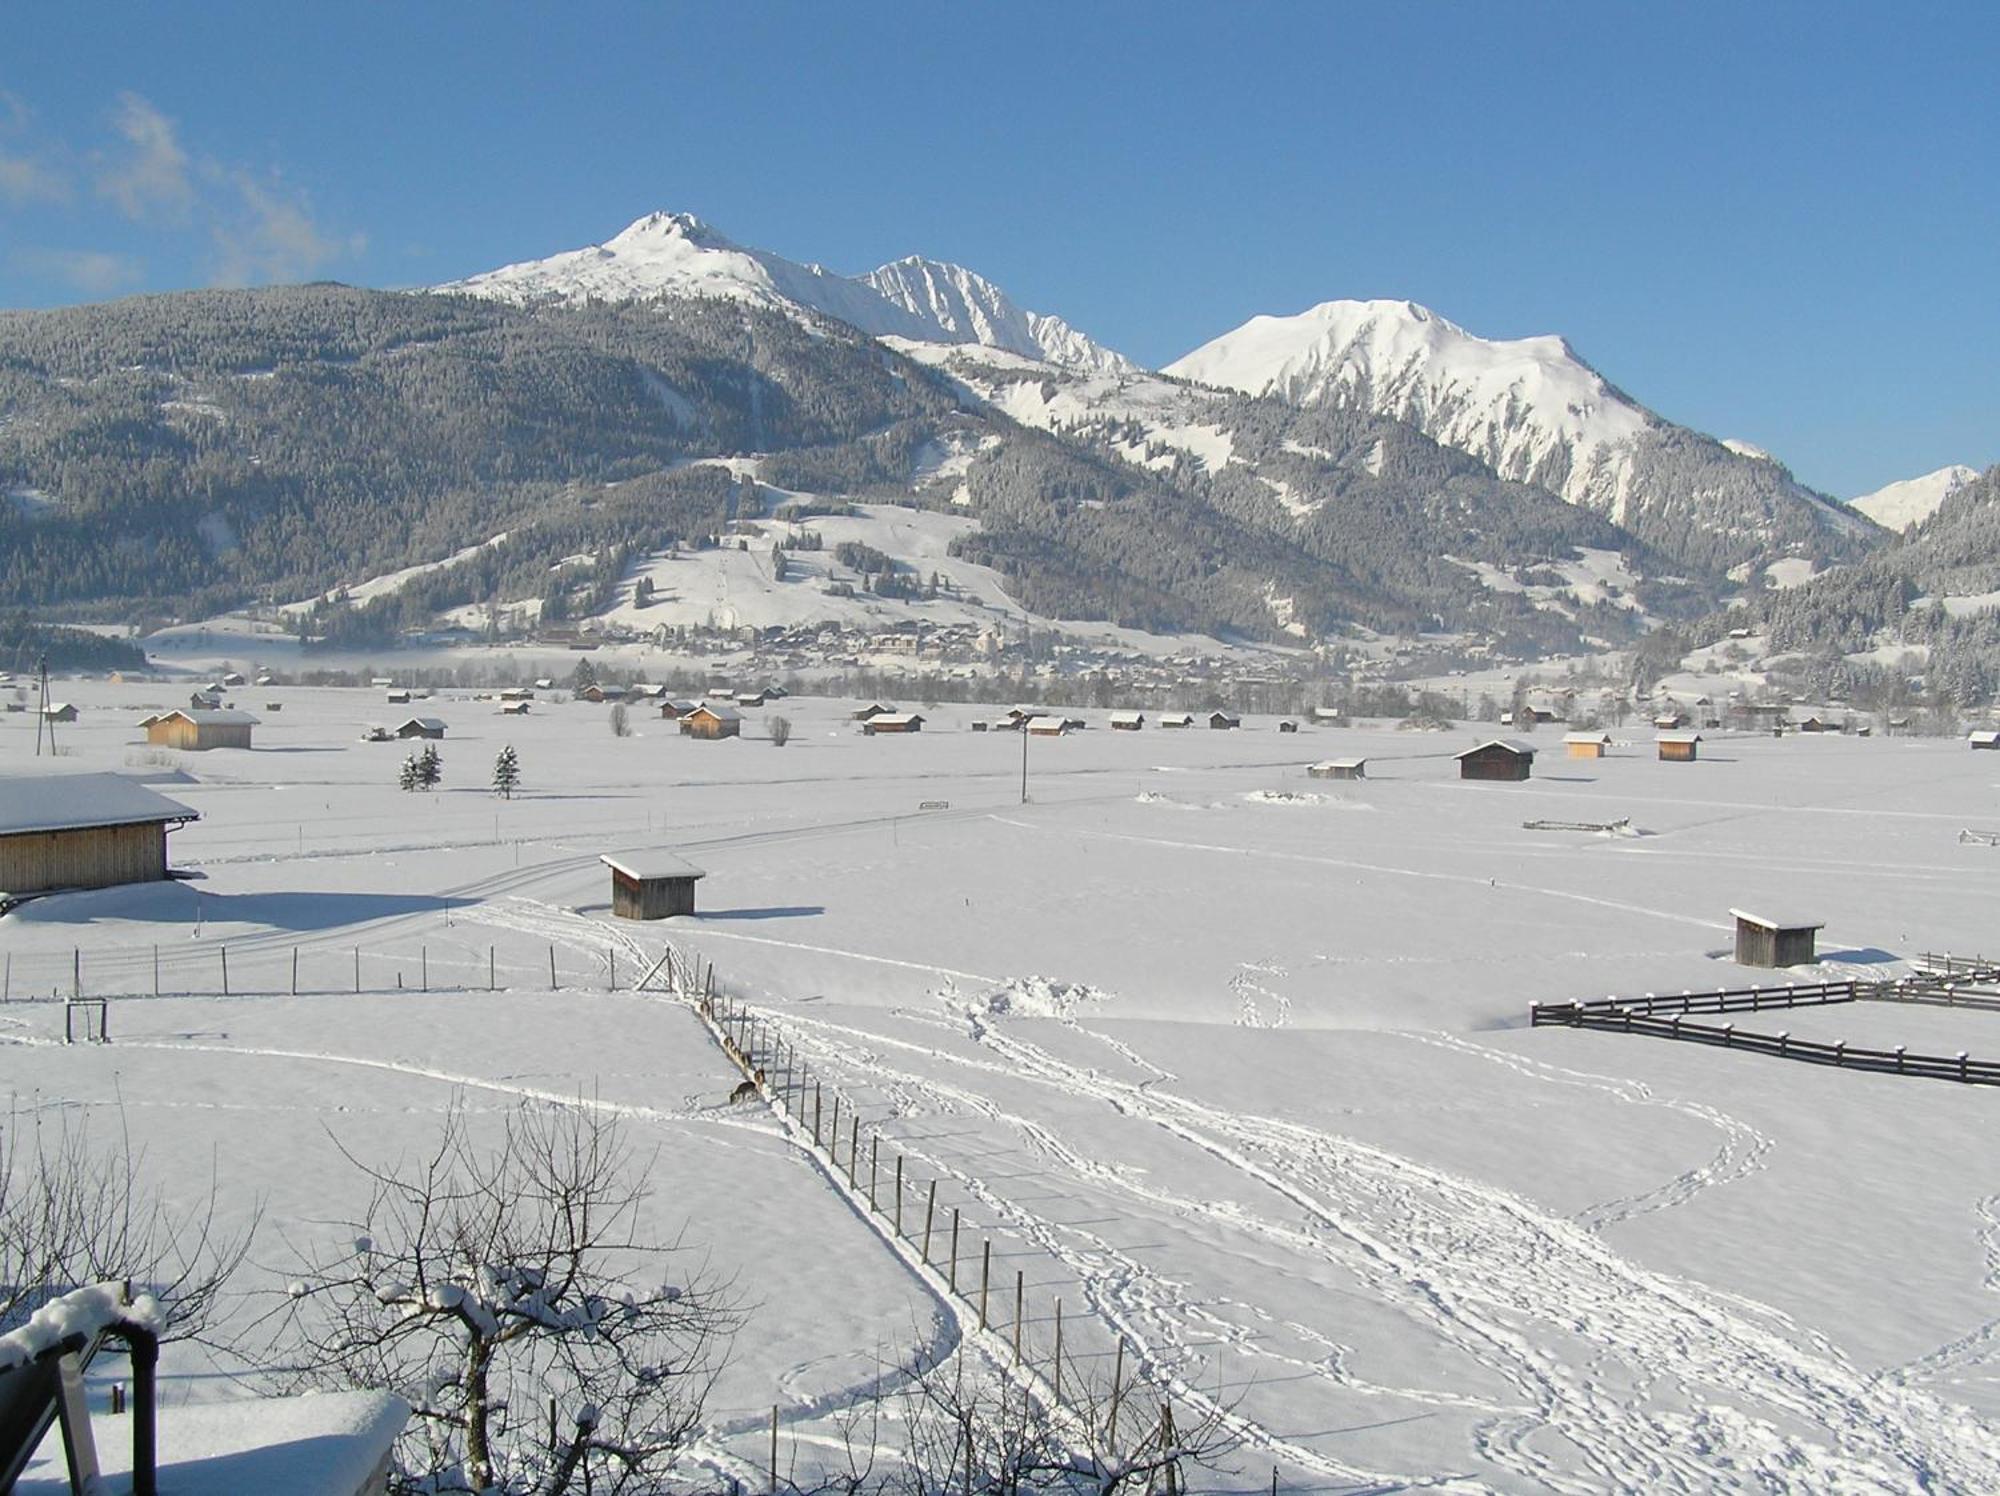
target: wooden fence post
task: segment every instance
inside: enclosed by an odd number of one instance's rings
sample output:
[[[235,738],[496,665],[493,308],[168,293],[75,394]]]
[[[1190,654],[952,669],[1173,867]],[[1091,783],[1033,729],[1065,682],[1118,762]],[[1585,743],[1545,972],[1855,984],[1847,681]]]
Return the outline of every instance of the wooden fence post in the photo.
[[[428,970],[427,945],[421,945],[420,950],[420,987],[422,991],[428,993]]]
[[[770,1428],[770,1488],[771,1496],[776,1496],[778,1488],[778,1409],[775,1404],[772,1409]]]
[[[959,1240],[961,1215],[959,1208],[954,1208],[953,1212],[949,1280],[951,1291],[956,1292],[956,1273],[959,1254]]]
[[[938,1181],[934,1178],[931,1182],[926,1206],[922,1250],[922,1259],[927,1266],[929,1259],[933,1220],[937,1195]]]
[[[354,992],[358,995],[361,991],[360,960],[358,945],[353,949]]]
[[[221,959],[222,985],[222,993],[226,998],[230,994],[226,946],[219,947]]]
[[[1122,1386],[1122,1372],[1124,1356],[1124,1339],[1121,1332],[1117,1341],[1114,1365],[1114,1375],[1108,1415],[1107,1449],[1113,1459],[1117,1459],[1117,1427]]]
[[[839,1162],[838,1158],[837,1145],[842,1098],[840,1093],[836,1092],[832,1123],[828,1138],[828,1150],[830,1158],[837,1171]]]
[[[1062,1301],[1059,1296],[1055,1302],[1055,1322],[1052,1385],[1052,1400],[1057,1406],[1061,1404],[1061,1393],[1063,1354],[1063,1334],[1064,1326]]]
[[[82,997],[80,971],[80,947],[73,947],[73,996],[77,998]]]
[[[489,992],[497,991],[496,984],[495,952],[494,946],[489,944]]]
[[[988,1325],[988,1293],[990,1274],[991,1242],[988,1237],[983,1243],[980,1293],[978,1310],[980,1327],[983,1331]]]
[[[295,945],[292,952],[291,979],[291,995],[296,996],[298,992],[298,973],[299,951]]]
[[[821,1143],[821,1086],[815,1081],[813,1089],[814,1102],[813,1109],[813,1141],[815,1147],[819,1147]]]
[[[557,986],[556,957],[554,944],[550,943],[548,948],[550,979],[550,990],[556,990]]]
[[[848,1172],[850,1189],[855,1188],[858,1159],[858,1113],[850,1113],[850,1150],[848,1164]]]
[[[615,948],[608,951],[609,963],[608,990],[615,991],[617,987],[616,978],[616,955]]]
[[[894,1186],[894,1236],[900,1240],[903,1234],[903,1156],[899,1153],[896,1159]]]
[[[153,980],[153,993],[156,998],[160,996],[161,989],[159,951],[158,945],[153,945],[152,950]],[[11,974],[11,953],[8,958],[9,964],[9,981]]]
[[[1024,1271],[1017,1269],[1013,1325],[1013,1351],[1015,1364],[1019,1365],[1021,1361],[1022,1318],[1024,1299]]]
[[[869,1203],[871,1212],[878,1211],[877,1198],[877,1181],[879,1157],[879,1134],[871,1134],[871,1149]]]

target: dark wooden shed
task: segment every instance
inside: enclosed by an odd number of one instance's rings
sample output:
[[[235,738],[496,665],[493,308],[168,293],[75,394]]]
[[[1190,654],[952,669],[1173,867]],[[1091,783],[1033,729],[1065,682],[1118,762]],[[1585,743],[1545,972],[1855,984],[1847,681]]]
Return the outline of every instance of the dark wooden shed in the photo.
[[[1457,755],[1461,780],[1511,781],[1527,781],[1530,777],[1535,750],[1526,744],[1511,739],[1490,739]]]
[[[1816,931],[1823,927],[1823,922],[1792,914],[1758,914],[1733,908],[1729,911],[1735,920],[1735,961],[1741,965],[1764,968],[1778,968],[1815,963]]]
[[[62,889],[86,889],[167,878],[166,837],[169,830],[198,818],[196,812],[132,780],[113,774],[23,776],[0,780],[0,893],[19,895]]]
[[[717,739],[740,736],[742,723],[740,717],[732,707],[713,705],[705,701],[693,711],[682,716],[679,720],[681,733],[687,736],[704,739]]]
[[[652,920],[695,913],[695,883],[706,873],[671,852],[662,851],[601,855],[601,859],[612,871],[612,912],[620,918]]]
[[[394,729],[396,737],[403,739],[417,739],[440,740],[445,738],[448,726],[442,719],[425,716],[406,719]]]
[[[1697,760],[1699,747],[1702,740],[1701,734],[1691,731],[1662,731],[1657,736],[1657,753],[1659,761],[1676,762],[1693,762]]]

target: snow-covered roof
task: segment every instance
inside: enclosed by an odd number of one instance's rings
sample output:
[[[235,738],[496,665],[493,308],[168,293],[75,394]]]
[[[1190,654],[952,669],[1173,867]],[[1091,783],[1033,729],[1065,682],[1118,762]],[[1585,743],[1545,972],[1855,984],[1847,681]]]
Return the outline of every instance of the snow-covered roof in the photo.
[[[17,776],[0,779],[0,835],[199,819],[197,812],[121,775],[105,773],[94,774]]]
[[[613,869],[639,881],[686,878],[698,879],[707,875],[704,871],[674,853],[664,850],[648,850],[613,854],[601,854],[600,861]]]
[[[920,714],[912,712],[908,713],[878,713],[868,719],[868,724],[877,727],[887,724],[906,726],[921,723],[924,719]]]
[[[149,720],[163,720],[178,717],[200,725],[257,725],[259,720],[249,713],[235,709],[213,708],[187,708],[173,710]]]
[[[1796,910],[1790,910],[1777,906],[1765,906],[1765,913],[1755,913],[1739,908],[1732,908],[1728,911],[1734,918],[1762,928],[1794,930],[1823,928],[1824,922]]]
[[[1613,741],[1608,733],[1584,731],[1566,733],[1563,740],[1566,744],[1593,744],[1606,747]]]
[[[1517,739],[1499,738],[1490,738],[1482,741],[1454,756],[1459,759],[1463,759],[1490,747],[1499,747],[1518,755],[1533,757],[1535,750],[1532,746]]]
[[[1110,715],[1110,720],[1114,723],[1142,723],[1144,719],[1144,712],[1136,710],[1114,710]]]
[[[704,701],[695,709],[723,721],[741,721],[740,715],[731,707]]]
[[[1968,742],[1991,744],[2000,743],[2000,730],[1975,730],[1968,734]]]
[[[1324,770],[1340,769],[1345,770],[1354,770],[1362,768],[1367,761],[1365,757],[1346,757],[1324,760],[1309,766],[1313,769]]]
[[[1690,731],[1663,731],[1657,734],[1657,742],[1666,744],[1685,745],[1697,744],[1702,741],[1701,733]]]
[[[447,726],[443,719],[432,716],[415,716],[406,719],[398,725],[398,729],[413,727],[426,731],[444,731]]]

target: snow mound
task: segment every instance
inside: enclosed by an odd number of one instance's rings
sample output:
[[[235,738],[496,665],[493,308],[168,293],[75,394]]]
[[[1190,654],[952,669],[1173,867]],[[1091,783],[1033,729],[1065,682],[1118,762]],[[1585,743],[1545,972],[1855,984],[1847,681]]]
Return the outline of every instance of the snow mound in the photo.
[[[1325,796],[1310,792],[1277,790],[1259,790],[1246,793],[1242,798],[1251,803],[1285,805],[1319,805],[1325,803]]]
[[[1039,976],[1026,976],[1011,979],[972,1000],[975,1014],[993,1017],[1014,1016],[1071,1018],[1079,1007],[1108,1001],[1109,995],[1087,984],[1062,982]]]

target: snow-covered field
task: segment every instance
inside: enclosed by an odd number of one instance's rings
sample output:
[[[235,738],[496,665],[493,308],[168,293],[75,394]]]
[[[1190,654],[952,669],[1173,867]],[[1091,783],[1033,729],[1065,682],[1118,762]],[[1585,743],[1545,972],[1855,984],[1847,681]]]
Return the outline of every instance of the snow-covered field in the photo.
[[[1225,1485],[1285,1489],[1975,1491],[2000,1487],[2000,1217],[1992,1090],[1830,1071],[1663,1041],[1526,1027],[1529,1002],[1738,983],[1726,910],[1773,898],[1821,917],[1826,970],[1889,974],[1920,950],[1992,951],[2000,851],[1956,841],[1959,828],[2000,826],[2000,761],[1951,741],[1708,737],[1698,764],[1659,764],[1644,733],[1600,761],[1568,760],[1548,733],[1530,784],[1461,784],[1450,760],[1474,735],[1323,729],[1111,733],[1030,742],[1024,805],[1019,737],[966,730],[980,709],[944,707],[917,737],[860,737],[837,702],[793,700],[751,715],[744,741],[697,743],[634,711],[635,737],[613,738],[602,707],[548,701],[525,720],[443,697],[421,708],[451,724],[438,794],[397,792],[401,747],[355,741],[385,711],[375,692],[276,688],[244,696],[263,719],[254,750],[168,756],[133,747],[140,708],[179,700],[168,686],[76,682],[63,759],[35,763],[31,718],[0,716],[0,751],[18,771],[126,768],[203,814],[170,844],[196,881],[38,900],[0,920],[12,1002],[0,1009],[0,1069],[17,1109],[129,1125],[174,1193],[266,1219],[244,1290],[282,1282],[286,1248],[361,1202],[342,1149],[376,1160],[422,1144],[447,1105],[578,1094],[623,1116],[654,1160],[658,1217],[731,1275],[750,1316],[710,1408],[714,1459],[754,1472],[774,1402],[802,1474],[834,1431],[832,1414],[917,1346],[980,1345],[976,1325],[769,1111],[721,1105],[737,1075],[685,1006],[625,988],[670,938],[760,1012],[994,1250],[999,1353],[1023,1272],[1031,1360],[1062,1298],[1075,1350],[1105,1359],[1113,1334],[1190,1409],[1221,1402],[1244,1436]],[[2000,1057],[2000,1016],[1850,1007],[1785,1017],[1798,1034]],[[657,925],[613,921],[599,852],[670,846],[707,869],[698,915]],[[86,990],[114,992],[111,1045],[62,1047],[59,1003],[78,961]],[[519,749],[525,793],[503,804],[484,790],[504,742]],[[1365,753],[1367,781],[1309,781],[1306,762]],[[1525,831],[1525,820],[1621,820],[1636,836]],[[176,1396],[219,1390],[184,1360]],[[774,711],[795,724],[783,750],[761,736]]]

